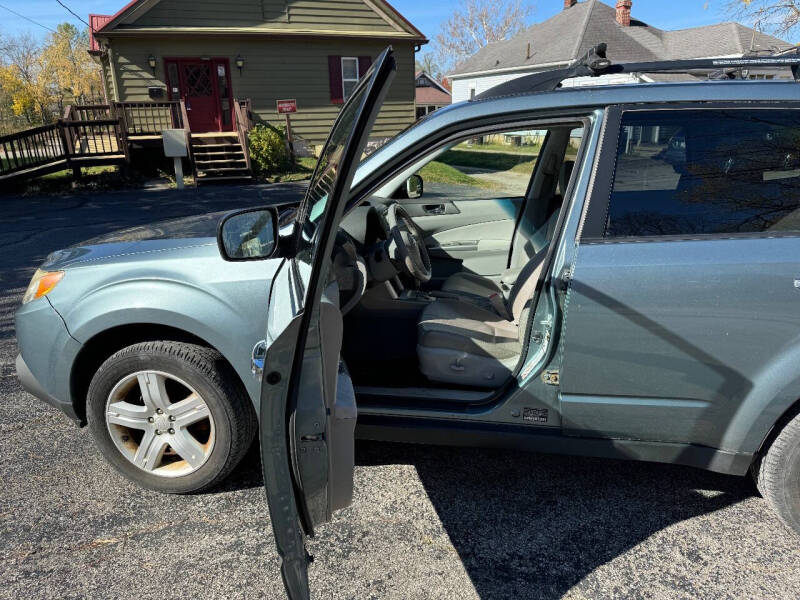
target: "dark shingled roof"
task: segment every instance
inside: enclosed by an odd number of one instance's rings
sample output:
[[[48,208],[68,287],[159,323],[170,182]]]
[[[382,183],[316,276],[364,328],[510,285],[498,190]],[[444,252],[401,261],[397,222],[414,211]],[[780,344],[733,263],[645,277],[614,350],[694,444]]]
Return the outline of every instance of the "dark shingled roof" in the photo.
[[[549,63],[573,61],[585,54],[589,48],[603,42],[608,43],[608,57],[615,62],[637,62],[741,55],[751,50],[760,51],[781,50],[791,47],[789,43],[772,36],[761,33],[737,23],[725,23],[682,30],[664,31],[632,18],[630,27],[624,27],[616,22],[616,9],[598,0],[587,0],[562,11],[548,20],[530,27],[510,39],[489,44],[456,68],[452,76],[492,70],[528,67],[532,68]],[[530,43],[530,58],[528,58],[528,43]]]

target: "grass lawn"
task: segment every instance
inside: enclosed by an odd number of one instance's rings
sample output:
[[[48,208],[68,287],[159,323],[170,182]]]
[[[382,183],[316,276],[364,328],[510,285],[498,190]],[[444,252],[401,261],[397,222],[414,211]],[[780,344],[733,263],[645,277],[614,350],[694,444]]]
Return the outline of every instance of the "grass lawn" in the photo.
[[[484,181],[463,173],[453,166],[437,161],[432,161],[424,166],[419,172],[425,182],[440,183],[458,185],[463,185],[488,188],[493,187],[490,182]]]
[[[448,150],[439,156],[437,160],[448,165],[457,166],[488,169],[493,171],[520,170],[531,169],[536,156],[529,154],[515,154],[484,151],[478,152],[467,150]],[[523,169],[520,165],[526,165]]]
[[[456,150],[507,153],[508,154],[532,154],[537,155],[542,147],[537,144],[532,145],[516,146],[505,144],[474,144],[470,147],[463,143],[455,147]]]
[[[112,190],[137,187],[141,184],[141,177],[137,175],[123,175],[119,167],[115,165],[104,165],[100,166],[82,167],[82,176],[80,180],[74,181],[71,170],[65,170],[49,173],[27,180],[12,181],[6,184],[1,193],[8,193],[18,195],[58,194],[84,190]]]
[[[299,181],[305,180],[310,178],[317,163],[317,158],[313,157],[298,157],[294,167],[290,167],[287,171],[270,175],[263,178],[264,181],[271,183]]]

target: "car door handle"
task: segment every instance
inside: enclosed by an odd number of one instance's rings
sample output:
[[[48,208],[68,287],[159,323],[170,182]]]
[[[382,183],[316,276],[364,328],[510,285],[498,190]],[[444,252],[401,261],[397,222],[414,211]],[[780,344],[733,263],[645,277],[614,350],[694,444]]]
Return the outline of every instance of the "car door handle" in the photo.
[[[261,340],[254,345],[251,354],[251,372],[259,382],[262,378],[263,371],[266,352],[266,344],[265,340]]]
[[[425,214],[430,215],[442,215],[446,213],[446,208],[444,204],[429,204],[427,205],[423,205],[423,210]]]

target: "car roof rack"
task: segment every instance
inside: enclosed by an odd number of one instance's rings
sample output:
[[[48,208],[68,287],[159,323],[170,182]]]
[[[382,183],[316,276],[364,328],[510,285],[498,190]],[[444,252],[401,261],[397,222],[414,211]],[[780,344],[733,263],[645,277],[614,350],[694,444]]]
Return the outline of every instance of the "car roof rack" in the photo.
[[[800,48],[787,53],[767,55],[754,55],[737,58],[712,58],[614,64],[606,57],[607,43],[602,43],[590,49],[584,57],[569,67],[541,72],[517,78],[498,85],[478,95],[473,99],[480,100],[503,96],[556,90],[562,86],[562,82],[568,79],[579,77],[598,77],[605,75],[627,73],[659,73],[678,72],[687,73],[693,70],[713,70],[709,75],[709,79],[736,79],[736,73],[743,69],[757,67],[790,67],[795,82],[800,80]]]

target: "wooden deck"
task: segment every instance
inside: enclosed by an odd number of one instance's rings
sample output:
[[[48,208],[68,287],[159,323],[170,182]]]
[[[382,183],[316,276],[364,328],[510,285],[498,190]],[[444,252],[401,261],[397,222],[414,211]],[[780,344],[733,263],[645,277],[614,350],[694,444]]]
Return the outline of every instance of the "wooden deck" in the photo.
[[[231,158],[236,164],[222,165],[215,162],[213,171],[233,170],[250,172],[249,150],[247,144],[247,133],[250,128],[249,114],[239,101],[234,100],[236,131],[227,132],[191,133],[184,101],[125,103],[116,102],[106,105],[68,106],[63,117],[55,123],[0,137],[0,182],[16,179],[25,179],[64,169],[71,169],[79,176],[80,167],[130,162],[131,145],[155,146],[161,143],[163,129],[184,129],[190,158],[194,166],[196,181],[199,170],[193,159],[191,148],[211,144],[230,145],[237,155]]]

